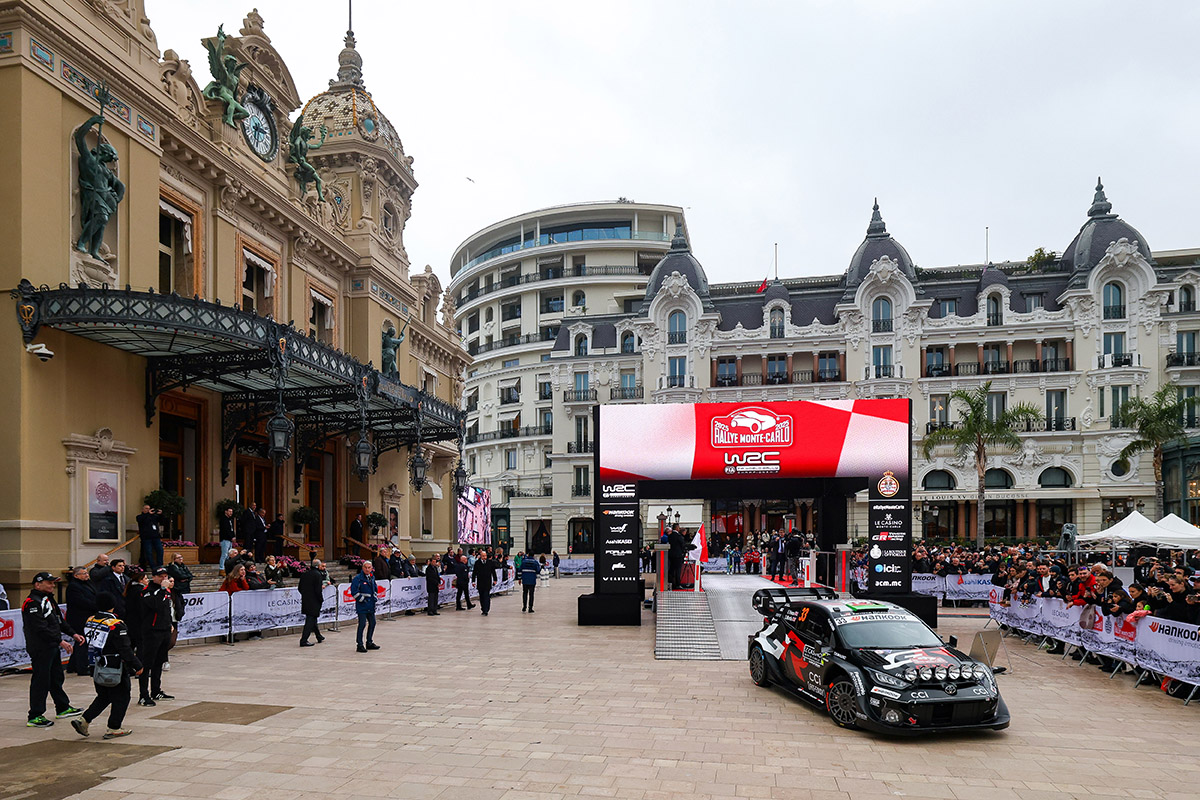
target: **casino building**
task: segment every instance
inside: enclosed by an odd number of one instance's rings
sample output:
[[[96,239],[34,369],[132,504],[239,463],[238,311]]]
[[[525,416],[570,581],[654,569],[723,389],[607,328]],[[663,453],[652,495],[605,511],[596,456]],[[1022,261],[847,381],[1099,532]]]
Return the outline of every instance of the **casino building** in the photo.
[[[1117,215],[1099,184],[1076,233],[1064,232],[1062,255],[1036,261],[919,268],[887,227],[877,203],[846,267],[823,277],[784,278],[772,281],[710,285],[692,248],[678,207],[587,203],[540,211],[495,224],[471,236],[455,253],[451,266],[458,325],[473,357],[466,381],[467,463],[474,484],[492,488],[499,515],[507,505],[517,546],[530,546],[535,532],[546,531],[555,550],[587,554],[588,542],[578,531],[590,529],[590,406],[595,403],[741,402],[901,397],[913,399],[914,531],[931,539],[973,539],[976,509],[974,465],[946,451],[924,461],[917,445],[928,429],[957,424],[949,394],[990,382],[989,405],[996,410],[1024,401],[1044,411],[1044,422],[1020,431],[1022,449],[989,458],[984,530],[991,539],[1056,538],[1063,522],[1075,522],[1082,532],[1097,530],[1143,504],[1154,508],[1154,474],[1149,454],[1121,463],[1117,454],[1133,438],[1119,416],[1122,403],[1169,383],[1194,396],[1200,383],[1199,250],[1154,252],[1139,231]],[[816,497],[771,502],[751,499],[706,502],[692,522],[739,541],[745,532],[782,528],[786,513],[812,531]],[[866,536],[866,492],[848,504],[848,533]],[[1180,503],[1178,477],[1173,508],[1192,521],[1200,520],[1200,504]],[[671,231],[670,248],[637,240],[637,233]],[[586,230],[620,231],[572,239],[570,219]],[[624,279],[605,278],[596,267],[618,263]],[[619,284],[598,292],[599,280]],[[546,230],[568,232],[561,242]],[[642,510],[652,524],[657,509]]]
[[[413,270],[402,238],[417,180],[399,135],[369,94],[354,36],[291,44],[322,47],[333,80],[321,91],[297,86],[256,10],[240,23],[194,32],[211,50],[208,64],[191,65],[170,49],[161,52],[142,0],[102,3],[73,0],[19,0],[0,6],[0,154],[8,189],[0,197],[0,267],[16,311],[0,329],[3,479],[0,483],[0,584],[24,584],[35,571],[84,563],[133,539],[144,496],[161,488],[183,498],[170,535],[212,553],[218,502],[255,503],[284,516],[298,554],[305,544],[328,559],[344,553],[350,519],[376,511],[393,521],[405,550],[438,551],[454,540],[453,473],[459,462],[461,376],[467,360],[453,325],[453,302],[429,267]],[[91,239],[99,213],[108,214],[98,248]],[[102,124],[95,121],[107,91]]]

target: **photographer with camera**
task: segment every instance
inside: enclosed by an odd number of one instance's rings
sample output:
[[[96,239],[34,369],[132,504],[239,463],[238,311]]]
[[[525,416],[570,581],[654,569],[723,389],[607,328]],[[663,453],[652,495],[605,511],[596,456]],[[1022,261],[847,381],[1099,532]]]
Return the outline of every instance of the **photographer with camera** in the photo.
[[[136,519],[142,548],[142,559],[150,572],[163,565],[164,550],[162,542],[163,520],[161,509],[153,509],[147,504],[142,506],[142,513],[138,515]]]

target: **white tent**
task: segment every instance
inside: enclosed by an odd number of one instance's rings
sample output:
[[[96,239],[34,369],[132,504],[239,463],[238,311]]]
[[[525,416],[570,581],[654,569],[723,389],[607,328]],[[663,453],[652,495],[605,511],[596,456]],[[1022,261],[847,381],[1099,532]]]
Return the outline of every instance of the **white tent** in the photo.
[[[1170,515],[1157,525],[1136,510],[1109,528],[1101,532],[1077,537],[1080,544],[1113,541],[1119,541],[1185,549],[1200,548],[1200,530],[1174,515]]]

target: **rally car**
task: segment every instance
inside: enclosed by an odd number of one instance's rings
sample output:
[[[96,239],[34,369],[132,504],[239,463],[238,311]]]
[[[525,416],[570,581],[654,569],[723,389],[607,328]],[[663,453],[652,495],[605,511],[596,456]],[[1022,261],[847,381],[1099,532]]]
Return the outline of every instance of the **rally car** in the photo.
[[[825,587],[785,589],[781,587],[759,590],[753,597],[754,608],[765,617],[762,629],[748,638],[750,678],[759,686],[777,684],[813,702],[823,705],[835,723],[844,728],[862,728],[889,734],[915,734],[933,731],[984,729],[999,730],[1008,727],[1011,717],[998,689],[992,669],[957,650],[954,636],[947,645],[912,612],[891,603],[838,598],[835,592]]]

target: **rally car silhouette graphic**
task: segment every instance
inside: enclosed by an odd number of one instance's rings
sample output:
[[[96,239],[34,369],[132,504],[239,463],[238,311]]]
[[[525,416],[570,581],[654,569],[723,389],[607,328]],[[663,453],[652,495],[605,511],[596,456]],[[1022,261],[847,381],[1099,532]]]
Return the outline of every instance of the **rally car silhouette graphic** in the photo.
[[[947,644],[914,614],[892,603],[849,599],[840,601],[830,588],[766,588],[755,593],[752,604],[764,617],[763,629],[747,638],[751,679],[761,687],[775,683],[811,702],[823,705],[836,725],[904,735],[947,730],[1004,729],[1011,723],[1008,708],[1001,697],[992,669],[957,650],[954,636]]]
[[[758,433],[770,430],[777,424],[776,418],[767,414],[752,410],[742,410],[733,415],[730,421],[731,428],[747,428],[753,433]]]

